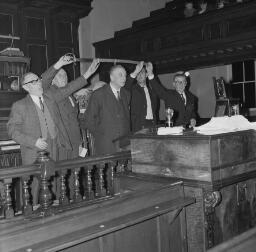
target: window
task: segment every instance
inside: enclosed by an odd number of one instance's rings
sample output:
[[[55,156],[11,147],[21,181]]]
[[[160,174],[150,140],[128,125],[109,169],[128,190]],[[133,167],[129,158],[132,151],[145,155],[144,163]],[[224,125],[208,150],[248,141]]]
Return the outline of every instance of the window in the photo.
[[[256,89],[255,84],[256,86],[255,69],[255,61],[253,60],[249,60],[241,62],[236,62],[232,64],[232,76],[233,78],[231,87],[232,95],[233,97],[238,98],[239,98],[241,103],[242,103],[244,108],[251,108],[256,107]]]

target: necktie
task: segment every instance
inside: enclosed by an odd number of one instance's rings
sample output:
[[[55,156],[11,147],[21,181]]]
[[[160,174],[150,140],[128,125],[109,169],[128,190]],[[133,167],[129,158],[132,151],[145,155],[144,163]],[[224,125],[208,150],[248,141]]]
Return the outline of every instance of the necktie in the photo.
[[[40,105],[42,111],[44,112],[44,105],[41,97],[39,97],[39,101]]]
[[[182,100],[184,104],[186,103],[185,100],[184,96],[182,95],[184,94],[180,94]]]
[[[120,101],[121,100],[120,91],[117,91],[117,100]]]

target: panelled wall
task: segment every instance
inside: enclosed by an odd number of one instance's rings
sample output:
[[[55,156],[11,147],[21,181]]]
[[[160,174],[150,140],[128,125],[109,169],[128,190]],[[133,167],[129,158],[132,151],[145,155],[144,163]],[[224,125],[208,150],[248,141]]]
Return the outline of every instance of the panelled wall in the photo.
[[[107,0],[99,0],[93,3],[93,9],[89,16],[80,21],[80,41],[83,41],[83,46],[79,49],[83,57],[90,57],[94,55],[94,50],[90,47],[92,42],[102,41],[94,44],[99,57],[122,58],[151,60],[156,63],[157,72],[160,73],[160,78],[165,86],[172,88],[172,73],[179,70],[189,70],[191,73],[191,91],[198,97],[199,101],[198,107],[200,116],[207,119],[213,115],[215,106],[215,100],[213,86],[213,77],[217,78],[222,77],[229,83],[232,79],[232,70],[231,63],[244,59],[255,58],[255,34],[254,30],[255,26],[255,1],[246,2],[239,5],[229,6],[219,10],[214,10],[204,14],[187,19],[174,20],[173,14],[170,10],[170,1],[154,1],[150,0],[146,1],[130,1],[127,5],[123,4],[124,0],[117,1]],[[183,39],[181,43],[178,39]],[[157,40],[160,36],[161,41]],[[147,38],[151,38],[147,42]],[[167,39],[171,40],[167,43]],[[124,12],[124,5],[126,8]]]
[[[67,53],[73,53],[79,57],[78,33],[79,19],[87,15],[91,9],[91,0],[83,0],[85,1],[76,0],[71,2],[66,0],[60,1],[56,0],[48,1],[37,0],[31,1],[5,0],[7,1],[0,1],[0,57],[2,57],[1,52],[8,47],[19,48],[21,52],[17,52],[22,55],[22,51],[25,57],[30,58],[30,70],[40,76],[45,70],[59,59],[59,57]],[[0,128],[1,130],[0,139],[7,139],[6,124],[12,103],[26,95],[22,90],[13,90],[8,83],[4,83],[2,74],[0,74],[1,81],[0,90]],[[68,73],[69,81],[80,75],[80,68],[79,64],[72,64],[65,67]],[[11,78],[10,73],[9,76],[4,76],[4,79]],[[7,55],[11,57],[12,51]]]

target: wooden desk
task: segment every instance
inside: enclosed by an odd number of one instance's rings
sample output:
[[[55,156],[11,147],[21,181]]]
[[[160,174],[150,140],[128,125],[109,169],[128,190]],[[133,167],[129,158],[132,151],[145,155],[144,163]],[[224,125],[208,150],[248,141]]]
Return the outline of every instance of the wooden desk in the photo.
[[[175,180],[169,181],[159,178],[145,178],[147,177],[133,176],[120,176],[121,193],[112,199],[70,211],[64,212],[55,216],[30,220],[24,220],[0,221],[0,251],[70,251],[74,252],[79,251],[129,252],[134,251],[146,252],[167,251],[187,251],[186,236],[185,214],[184,207],[194,202],[194,199],[184,197],[183,186],[182,182]]]
[[[256,132],[252,130],[209,136],[200,135],[192,132],[187,132],[183,135],[177,136],[158,136],[148,130],[143,130],[131,138],[132,162],[132,168],[133,172],[162,176],[172,178],[178,178],[184,180],[185,191],[185,195],[195,197],[197,201],[194,205],[187,208],[187,218],[189,251],[203,251],[244,231],[255,225],[256,221],[256,212],[255,208],[256,200]]]

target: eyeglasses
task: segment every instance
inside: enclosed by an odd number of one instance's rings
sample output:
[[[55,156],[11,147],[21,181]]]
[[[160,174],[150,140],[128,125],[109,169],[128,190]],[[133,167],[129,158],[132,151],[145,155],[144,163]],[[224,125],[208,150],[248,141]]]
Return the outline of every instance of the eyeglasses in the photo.
[[[36,85],[38,82],[39,81],[43,80],[41,79],[43,78],[39,77],[37,79],[29,81],[30,82],[23,83],[23,85],[32,84],[32,85]]]
[[[182,85],[186,84],[186,81],[181,81],[175,80],[174,83],[176,84],[180,84],[178,85],[184,84]]]

